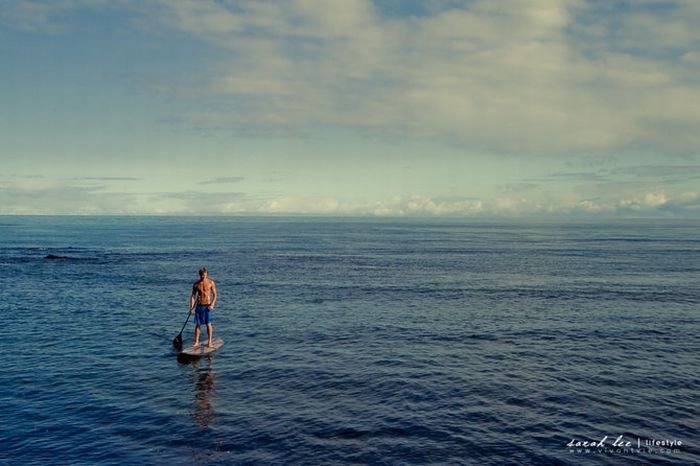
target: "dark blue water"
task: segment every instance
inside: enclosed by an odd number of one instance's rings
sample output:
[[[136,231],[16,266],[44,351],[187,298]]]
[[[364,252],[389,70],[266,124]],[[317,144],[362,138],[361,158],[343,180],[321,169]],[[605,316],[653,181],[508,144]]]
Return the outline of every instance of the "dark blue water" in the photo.
[[[479,465],[700,464],[700,311],[700,242],[698,222],[589,224],[471,223],[452,221],[225,218],[144,218],[0,217],[0,299],[3,321],[0,409],[0,464],[313,464],[472,464]],[[213,357],[194,363],[179,363],[170,347],[186,316],[189,293],[199,267],[207,266],[220,291],[215,333],[227,343]],[[650,439],[682,442],[671,448],[645,445]],[[566,446],[572,442],[599,442],[601,448]]]

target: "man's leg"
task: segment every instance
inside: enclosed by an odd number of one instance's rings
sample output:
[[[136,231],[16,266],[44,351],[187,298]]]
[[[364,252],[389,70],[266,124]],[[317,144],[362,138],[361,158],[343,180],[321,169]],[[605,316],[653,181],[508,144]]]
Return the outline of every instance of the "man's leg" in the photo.
[[[210,347],[212,343],[213,331],[213,327],[211,323],[210,323],[208,324],[207,325],[207,330],[208,344]]]
[[[197,325],[195,326],[194,337],[194,342],[193,346],[196,347],[199,345],[200,331],[201,333],[200,326],[201,325]]]

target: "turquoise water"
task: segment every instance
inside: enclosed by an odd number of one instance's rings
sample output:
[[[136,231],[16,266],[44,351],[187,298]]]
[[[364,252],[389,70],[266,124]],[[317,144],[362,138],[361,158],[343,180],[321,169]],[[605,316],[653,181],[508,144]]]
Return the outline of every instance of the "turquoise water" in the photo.
[[[429,220],[238,218],[0,217],[0,299],[4,318],[3,369],[0,373],[0,462],[10,464],[477,464],[481,465],[612,464],[700,464],[698,394],[700,390],[700,242],[697,222],[587,224],[487,223]],[[213,357],[193,363],[178,362],[170,343],[186,319],[188,294],[201,266],[207,266],[219,289],[215,333],[227,343]],[[669,449],[644,443],[650,440],[682,442]],[[574,445],[582,441],[601,443],[600,449]],[[192,338],[192,324],[187,325],[186,342]]]

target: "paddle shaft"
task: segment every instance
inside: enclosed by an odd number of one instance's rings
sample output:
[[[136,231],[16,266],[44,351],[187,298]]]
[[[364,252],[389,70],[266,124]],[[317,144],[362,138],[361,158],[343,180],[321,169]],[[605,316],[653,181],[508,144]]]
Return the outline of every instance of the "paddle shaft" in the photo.
[[[189,311],[185,322],[178,336],[181,336],[188,322],[191,315],[192,315],[192,311]]]
[[[181,346],[182,342],[182,335],[192,313],[191,309],[188,313],[185,323],[184,323],[182,328],[178,335],[174,338],[173,342],[175,346]]]

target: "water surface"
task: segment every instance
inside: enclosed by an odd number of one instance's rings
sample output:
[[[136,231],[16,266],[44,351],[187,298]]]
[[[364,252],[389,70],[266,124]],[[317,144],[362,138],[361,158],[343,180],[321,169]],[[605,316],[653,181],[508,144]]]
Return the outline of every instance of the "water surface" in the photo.
[[[356,219],[260,218],[6,217],[0,217],[0,291],[4,320],[0,444],[0,461],[40,464],[522,464],[700,464],[699,427],[700,242],[697,222],[558,224]],[[169,347],[185,320],[190,287],[204,265],[220,288],[215,331],[227,343],[214,357],[193,363],[179,363]],[[634,446],[651,438],[682,441],[679,448],[613,448],[612,443],[621,435]],[[606,437],[604,449],[566,447],[572,441],[599,441]]]

